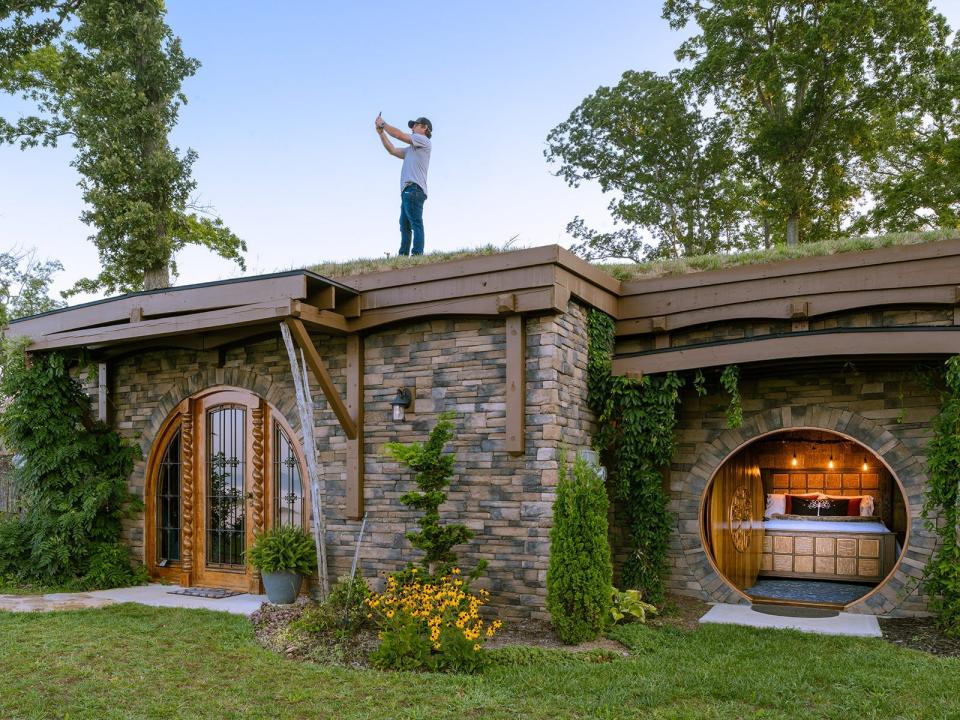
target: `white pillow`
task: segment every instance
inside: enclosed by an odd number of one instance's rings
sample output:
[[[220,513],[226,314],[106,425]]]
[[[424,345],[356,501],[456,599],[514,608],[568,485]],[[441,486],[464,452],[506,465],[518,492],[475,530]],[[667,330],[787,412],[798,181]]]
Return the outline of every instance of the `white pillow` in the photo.
[[[872,495],[864,495],[860,504],[860,516],[874,516],[875,506],[874,499]]]
[[[779,494],[771,493],[767,495],[766,506],[764,514],[764,518],[770,518],[774,514],[785,514],[786,508],[786,494]]]

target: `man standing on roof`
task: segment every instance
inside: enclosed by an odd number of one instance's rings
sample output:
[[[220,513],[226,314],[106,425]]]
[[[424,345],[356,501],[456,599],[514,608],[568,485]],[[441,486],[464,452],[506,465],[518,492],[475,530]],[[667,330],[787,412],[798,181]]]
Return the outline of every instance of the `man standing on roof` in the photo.
[[[402,131],[388,124],[378,115],[375,121],[375,126],[384,147],[390,154],[403,160],[400,179],[401,189],[401,203],[400,232],[401,236],[400,255],[422,255],[424,248],[423,206],[427,196],[427,179],[431,150],[432,122],[423,116],[408,122],[409,134]],[[408,144],[408,147],[395,147],[390,141],[389,136]]]

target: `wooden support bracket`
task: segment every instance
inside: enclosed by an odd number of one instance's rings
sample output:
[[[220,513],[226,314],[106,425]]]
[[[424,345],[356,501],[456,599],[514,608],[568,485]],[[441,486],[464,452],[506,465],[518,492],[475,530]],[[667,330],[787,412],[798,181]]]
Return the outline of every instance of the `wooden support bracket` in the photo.
[[[523,454],[525,447],[525,341],[524,319],[520,314],[506,317],[506,436],[505,449],[512,454]]]
[[[301,321],[297,318],[286,318],[285,321],[297,346],[302,350],[307,363],[321,388],[328,403],[336,416],[348,439],[352,440],[357,438],[357,425],[340,395],[323,363],[322,359],[314,346],[306,329]]]
[[[809,330],[809,303],[805,301],[792,301],[790,309],[790,314],[792,322],[792,332],[805,332]]]
[[[108,423],[108,366],[106,362],[100,362],[98,365],[98,419],[104,423]]]
[[[348,519],[357,520],[362,519],[364,512],[364,357],[364,342],[361,336],[354,334],[346,337],[347,408],[355,422],[357,437],[347,440],[346,481],[346,514]]]

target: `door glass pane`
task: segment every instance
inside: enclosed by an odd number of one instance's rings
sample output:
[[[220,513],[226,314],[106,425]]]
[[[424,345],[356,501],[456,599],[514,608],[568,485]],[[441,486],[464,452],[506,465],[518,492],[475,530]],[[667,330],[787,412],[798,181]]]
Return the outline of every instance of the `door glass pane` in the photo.
[[[244,479],[246,472],[245,409],[241,407],[222,406],[211,410],[207,413],[206,504],[206,564],[243,566],[245,545],[245,495]]]
[[[167,447],[160,463],[157,485],[157,562],[174,562],[180,560],[180,532],[181,472],[180,431],[177,430]]]
[[[288,526],[303,527],[303,511],[304,499],[299,462],[289,439],[279,423],[275,423],[275,457],[274,466],[275,488],[275,520],[277,526]]]

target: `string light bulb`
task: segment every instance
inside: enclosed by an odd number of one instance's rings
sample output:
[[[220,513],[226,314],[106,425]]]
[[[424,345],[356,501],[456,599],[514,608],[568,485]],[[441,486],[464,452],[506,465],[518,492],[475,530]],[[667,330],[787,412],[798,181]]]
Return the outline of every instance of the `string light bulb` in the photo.
[[[832,469],[834,468],[834,461],[832,452],[829,459],[828,466],[831,470]]]
[[[796,452],[793,453],[792,462],[792,466],[796,467],[798,464],[798,460]]]
[[[864,455],[862,464],[862,468],[863,472],[868,470],[868,464],[865,456]]]

